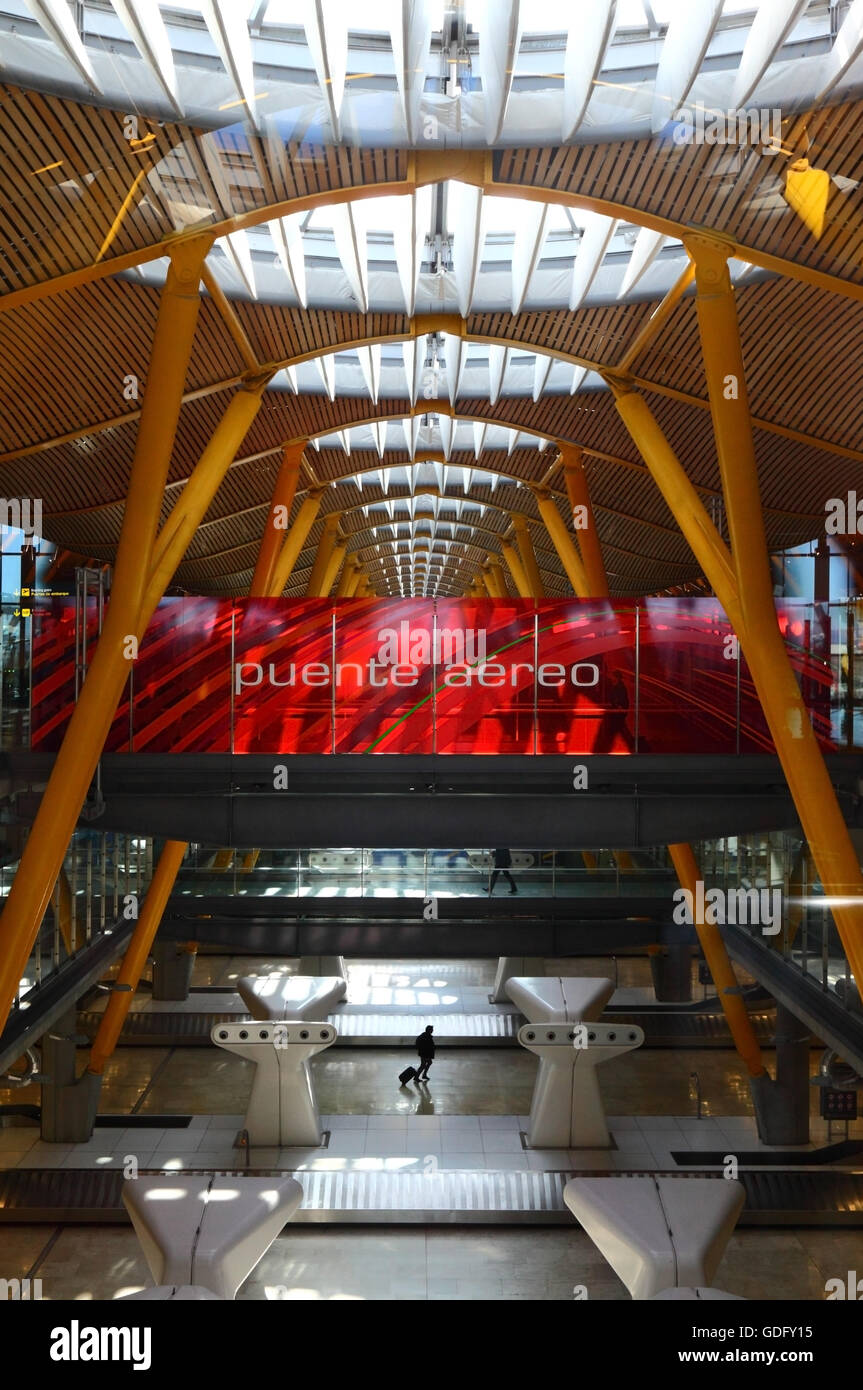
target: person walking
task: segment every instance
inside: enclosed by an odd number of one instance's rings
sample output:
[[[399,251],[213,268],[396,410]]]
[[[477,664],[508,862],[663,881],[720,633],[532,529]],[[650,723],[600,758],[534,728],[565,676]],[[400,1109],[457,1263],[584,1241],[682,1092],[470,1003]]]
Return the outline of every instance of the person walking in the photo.
[[[489,895],[493,894],[494,888],[498,877],[502,874],[510,886],[510,894],[517,894],[518,890],[513,878],[509,871],[512,861],[510,850],[505,848],[494,850],[494,871],[491,877],[489,889]]]
[[[428,1025],[425,1029],[416,1039],[415,1046],[421,1060],[414,1079],[418,1083],[427,1081],[429,1069],[435,1056],[435,1043],[433,1037],[433,1025]]]

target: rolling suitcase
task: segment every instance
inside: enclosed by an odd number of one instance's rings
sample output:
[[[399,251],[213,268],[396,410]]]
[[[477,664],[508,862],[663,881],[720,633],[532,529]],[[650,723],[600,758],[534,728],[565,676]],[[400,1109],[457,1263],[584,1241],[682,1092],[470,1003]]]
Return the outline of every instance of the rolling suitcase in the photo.
[[[417,1072],[416,1068],[409,1066],[399,1075],[399,1080],[402,1085],[405,1085],[411,1079],[416,1076]]]

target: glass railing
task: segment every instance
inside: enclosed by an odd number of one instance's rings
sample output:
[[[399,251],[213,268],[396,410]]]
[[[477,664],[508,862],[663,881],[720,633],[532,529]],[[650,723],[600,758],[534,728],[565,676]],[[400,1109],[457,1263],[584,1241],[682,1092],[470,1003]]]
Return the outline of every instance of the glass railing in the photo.
[[[860,996],[846,957],[842,941],[831,914],[830,905],[802,839],[782,831],[765,834],[751,834],[706,842],[694,847],[706,886],[719,888],[726,894],[743,889],[750,896],[751,910],[736,914],[735,924],[766,950],[780,954],[785,962],[853,1012],[863,1013]],[[760,903],[756,906],[751,891],[758,892]],[[770,920],[760,920],[765,907]],[[762,893],[772,895],[763,901]]]
[[[80,952],[112,931],[119,921],[132,920],[151,880],[154,860],[153,839],[78,828],[73,836],[19,987],[17,1002],[62,968]],[[5,901],[18,868],[16,859],[5,862],[0,869],[0,901]]]
[[[670,901],[674,875],[665,860],[648,854],[601,850],[583,854],[571,851],[468,849],[400,849],[328,848],[288,851],[218,851],[194,846],[178,876],[175,896],[286,899],[427,899],[475,899],[516,895],[524,899],[651,896]]]
[[[770,737],[744,656],[720,607],[714,599],[572,600],[245,600],[175,597],[162,602],[140,647],[106,745],[108,752],[551,754],[703,753],[727,755],[773,751]],[[778,619],[819,740],[826,751],[863,746],[863,639],[859,604],[780,603]],[[22,638],[16,638],[10,682],[16,710],[30,710],[33,749],[50,751],[58,748],[98,637],[98,604],[55,599],[36,605],[29,622],[32,682],[21,664]],[[5,747],[18,746],[22,716],[3,724]]]

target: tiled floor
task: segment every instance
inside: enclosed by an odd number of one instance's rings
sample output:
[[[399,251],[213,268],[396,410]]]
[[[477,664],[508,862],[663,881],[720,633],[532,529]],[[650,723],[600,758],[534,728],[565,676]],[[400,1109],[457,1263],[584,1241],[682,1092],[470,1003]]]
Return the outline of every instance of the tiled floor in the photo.
[[[637,1050],[605,1069],[600,1082],[617,1148],[609,1154],[525,1150],[521,1142],[536,1071],[536,1058],[516,1048],[439,1049],[427,1092],[398,1086],[397,1074],[409,1059],[403,1048],[333,1048],[312,1062],[323,1123],[332,1133],[327,1150],[253,1150],[255,1166],[311,1169],[415,1171],[446,1170],[645,1169],[672,1167],[671,1152],[710,1148],[734,1155],[757,1144],[748,1079],[732,1050]],[[581,1230],[545,1227],[370,1227],[290,1226],[276,1241],[240,1293],[242,1298],[443,1300],[448,1299],[572,1299],[574,1286],[584,1286],[590,1298],[626,1299],[625,1289]],[[140,1168],[237,1167],[240,1155],[233,1145],[250,1092],[251,1065],[213,1048],[120,1048],[107,1064],[101,1100],[102,1113],[194,1116],[189,1127],[99,1128],[84,1146],[42,1145],[34,1128],[0,1129],[0,1166],[121,1167],[133,1155]],[[130,1227],[2,1226],[0,1230],[0,1277],[40,1277],[45,1298],[110,1298],[147,1286],[151,1280]],[[715,1282],[744,1298],[823,1298],[825,1281],[863,1267],[863,1230],[743,1229],[733,1236]],[[351,987],[377,1008],[400,1008],[400,990],[431,1014],[459,997],[479,1009],[493,982],[494,961],[388,963],[351,961]],[[220,995],[197,996],[210,1002],[232,994],[237,976],[280,964],[254,958],[200,955],[194,982],[219,986]],[[622,990],[644,991],[650,984],[645,958],[579,961],[579,973],[616,977]],[[0,1093],[0,1102],[39,1103],[38,1087]],[[705,1118],[696,1119],[692,1073],[700,1078]],[[571,973],[572,962],[547,962],[547,974]],[[813,1139],[826,1138],[824,1123],[813,1118]]]
[[[671,1156],[710,1150],[737,1156],[767,1148],[758,1139],[754,1120],[736,1117],[694,1119],[668,1116],[609,1117],[609,1125],[616,1147],[611,1150],[526,1149],[520,1136],[528,1129],[527,1115],[323,1115],[320,1120],[330,1136],[326,1148],[252,1147],[250,1167],[329,1171],[410,1171],[467,1170],[665,1170],[688,1166],[685,1159]],[[35,1127],[0,1130],[0,1167],[124,1168],[133,1160],[140,1169],[164,1168],[173,1171],[196,1168],[223,1169],[245,1166],[245,1154],[233,1146],[244,1120],[241,1114],[194,1117],[188,1127],[98,1127],[92,1139],[83,1145],[43,1144]]]
[[[577,1228],[533,1228],[290,1226],[277,1239],[239,1292],[239,1299],[440,1301],[513,1300],[571,1301],[577,1286],[589,1300],[627,1300],[629,1294],[587,1236]],[[3,1227],[0,1232],[4,1277],[40,1278],[44,1299],[112,1299],[148,1286],[152,1283],[137,1239],[129,1226]],[[781,1301],[824,1298],[826,1280],[863,1267],[863,1231],[822,1231],[805,1228],[774,1230],[743,1229],[732,1236],[714,1283],[742,1297]]]

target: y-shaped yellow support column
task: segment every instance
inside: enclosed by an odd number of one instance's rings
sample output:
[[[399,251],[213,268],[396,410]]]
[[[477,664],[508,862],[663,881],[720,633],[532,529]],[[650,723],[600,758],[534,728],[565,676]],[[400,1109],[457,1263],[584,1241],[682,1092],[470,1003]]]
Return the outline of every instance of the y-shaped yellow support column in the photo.
[[[151,565],[151,558],[198,316],[201,271],[212,242],[207,235],[174,244],[159,309],[108,608],[100,640],[58,754],[0,920],[0,1028],[2,1032],[101,752],[135,653],[135,639]]]

